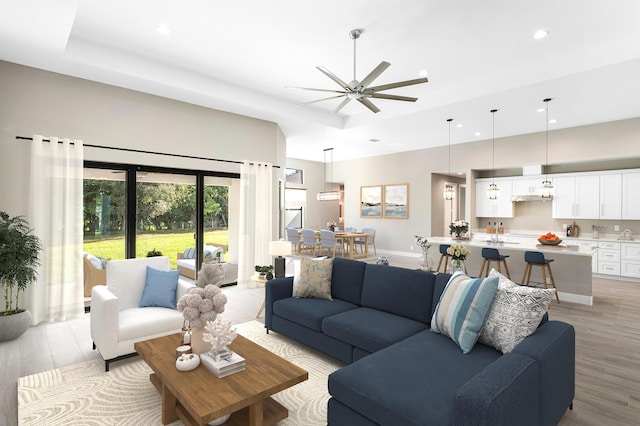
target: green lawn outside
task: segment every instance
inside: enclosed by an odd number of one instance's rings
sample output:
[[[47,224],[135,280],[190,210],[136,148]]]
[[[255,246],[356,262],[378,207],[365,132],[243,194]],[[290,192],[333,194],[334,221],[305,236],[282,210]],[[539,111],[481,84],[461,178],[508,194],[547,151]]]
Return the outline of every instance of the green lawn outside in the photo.
[[[136,242],[136,257],[146,257],[147,252],[154,249],[160,251],[163,255],[168,256],[172,268],[176,270],[177,256],[177,252],[184,252],[185,249],[195,246],[194,234],[193,231],[162,231],[160,232],[138,234]],[[125,240],[123,235],[119,237],[100,239],[89,239],[85,238],[83,245],[83,250],[94,255],[112,260],[125,259]],[[213,244],[228,245],[228,230],[224,229],[223,230],[207,231],[204,234],[204,242]],[[225,258],[227,254],[225,249]]]

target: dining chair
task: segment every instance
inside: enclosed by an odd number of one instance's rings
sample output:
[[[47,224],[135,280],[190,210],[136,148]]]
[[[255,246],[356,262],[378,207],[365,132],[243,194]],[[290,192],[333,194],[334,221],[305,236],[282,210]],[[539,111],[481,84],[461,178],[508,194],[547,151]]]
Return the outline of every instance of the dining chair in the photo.
[[[371,236],[367,237],[368,239],[368,244],[369,246],[373,246],[374,250],[374,255],[377,256],[377,252],[375,244],[375,236],[376,230],[373,228],[363,228],[362,231],[365,234],[372,234]],[[355,240],[356,247],[361,245],[362,249],[362,253],[364,250],[365,238],[360,238]]]
[[[292,243],[293,249],[294,249],[294,253],[299,253],[301,250],[301,240],[300,235],[298,231],[298,229],[292,228],[286,228],[287,240]]]
[[[335,257],[337,247],[341,250],[344,256],[344,250],[342,246],[342,243],[338,245],[335,233],[329,230],[320,230],[320,249],[322,254],[326,251]]]
[[[355,227],[345,227],[344,230],[345,233],[353,233],[357,232],[357,228]],[[349,248],[349,243],[347,239],[343,239],[343,252],[346,253]],[[355,249],[357,246],[353,248]]]
[[[316,250],[319,246],[319,242],[313,229],[302,229],[302,238],[300,246],[301,251],[311,250],[315,256]]]

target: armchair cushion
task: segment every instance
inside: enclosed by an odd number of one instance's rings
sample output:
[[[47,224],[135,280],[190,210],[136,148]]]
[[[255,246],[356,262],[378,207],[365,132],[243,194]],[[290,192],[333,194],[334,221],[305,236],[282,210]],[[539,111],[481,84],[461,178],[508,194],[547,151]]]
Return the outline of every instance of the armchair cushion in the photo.
[[[119,310],[139,307],[146,280],[146,267],[149,266],[155,269],[163,271],[169,271],[170,267],[168,257],[163,256],[158,257],[140,258],[121,260],[113,260],[107,263],[107,287],[119,299]]]
[[[178,270],[162,271],[147,266],[146,271],[146,280],[139,307],[163,307],[176,309],[176,290],[180,273]]]

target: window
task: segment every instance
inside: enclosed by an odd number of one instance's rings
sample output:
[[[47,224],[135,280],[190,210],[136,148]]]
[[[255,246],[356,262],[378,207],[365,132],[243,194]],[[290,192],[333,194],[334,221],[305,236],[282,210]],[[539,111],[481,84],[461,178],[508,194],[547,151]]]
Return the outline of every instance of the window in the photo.
[[[303,171],[299,169],[296,169],[286,168],[285,174],[286,176],[286,182],[288,183],[299,184],[303,184]]]

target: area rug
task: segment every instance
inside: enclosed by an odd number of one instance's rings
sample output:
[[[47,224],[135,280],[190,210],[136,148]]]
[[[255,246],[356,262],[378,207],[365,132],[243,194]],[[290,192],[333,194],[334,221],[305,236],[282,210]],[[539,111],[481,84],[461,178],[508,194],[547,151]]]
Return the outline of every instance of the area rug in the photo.
[[[18,380],[18,409],[19,425],[27,426],[32,425],[161,425],[161,397],[149,380],[151,370],[141,358],[137,357],[112,364],[110,372],[104,373],[104,361],[96,360],[23,377]],[[309,372],[308,380],[276,394],[273,398],[289,409],[289,417],[278,425],[326,425],[326,408],[329,397],[327,390],[327,375],[343,366],[338,362],[276,333],[265,334],[264,324],[252,321],[237,326],[239,333]],[[172,426],[182,425],[182,421],[175,421]]]

